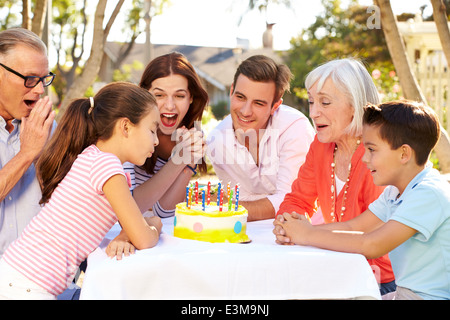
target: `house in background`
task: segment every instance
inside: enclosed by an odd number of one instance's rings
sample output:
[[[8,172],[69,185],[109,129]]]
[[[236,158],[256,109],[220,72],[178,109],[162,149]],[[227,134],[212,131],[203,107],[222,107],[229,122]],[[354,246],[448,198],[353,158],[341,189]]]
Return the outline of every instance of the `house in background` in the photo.
[[[270,48],[253,49],[237,48],[203,47],[182,45],[159,45],[157,44],[153,46],[153,56],[156,57],[172,52],[179,52],[186,56],[195,69],[202,81],[209,95],[211,106],[220,102],[229,100],[229,92],[236,69],[240,62],[253,55],[262,54],[270,57],[279,63],[282,63],[282,57]],[[117,54],[122,44],[114,42],[109,42],[105,44],[105,55],[99,75],[100,81],[106,83],[111,82],[113,73],[112,64],[117,58]],[[146,45],[142,44],[136,43],[132,50],[123,63],[123,65],[131,64],[136,60],[142,62],[144,68],[147,63],[143,61]],[[144,69],[140,70],[137,70],[132,73],[130,81],[138,84]]]
[[[267,29],[263,35],[263,41],[264,47],[257,49],[249,49],[248,40],[242,39],[237,39],[237,48],[209,47],[190,46],[186,45],[154,44],[151,47],[151,53],[153,58],[172,52],[179,52],[186,56],[195,69],[208,93],[210,106],[223,105],[227,110],[229,107],[229,94],[235,71],[238,65],[244,60],[253,55],[262,54],[274,59],[278,63],[283,63],[282,52],[277,52],[272,49],[273,40],[272,33],[272,28],[273,24],[267,24]],[[115,42],[106,42],[104,50],[104,57],[99,74],[100,82],[95,84],[98,87],[113,80],[113,65],[117,60],[120,49],[123,44]],[[145,50],[149,47],[145,44],[135,43],[131,51],[121,65],[131,65],[136,61],[142,62],[142,70],[133,70],[130,81],[138,84],[145,67],[149,61],[145,61],[149,55]],[[292,97],[287,97],[289,102],[293,102]]]
[[[429,105],[434,108],[446,130],[450,131],[450,121],[444,121],[444,119],[449,119],[450,97],[450,74],[447,62],[442,47],[435,22],[433,21],[423,21],[421,14],[417,14],[416,17],[405,22],[398,22],[399,31],[404,41],[408,57],[420,87]]]
[[[174,51],[182,53],[194,67],[209,95],[210,105],[214,105],[221,102],[229,102],[229,97],[230,89],[235,71],[240,62],[255,54],[262,54],[270,57],[279,63],[282,63],[282,57],[271,48],[254,49],[236,48],[202,47],[182,45],[169,45],[155,44],[153,47],[153,57],[157,57]],[[122,44],[115,42],[109,42],[105,44],[105,56],[99,73],[100,81],[104,83],[111,82],[113,73],[112,64],[117,58],[117,54]],[[144,69],[147,63],[143,61],[146,45],[142,44],[136,43],[128,56],[123,63],[123,65],[131,64],[135,61],[141,61]],[[144,70],[133,70],[130,81],[138,84]]]

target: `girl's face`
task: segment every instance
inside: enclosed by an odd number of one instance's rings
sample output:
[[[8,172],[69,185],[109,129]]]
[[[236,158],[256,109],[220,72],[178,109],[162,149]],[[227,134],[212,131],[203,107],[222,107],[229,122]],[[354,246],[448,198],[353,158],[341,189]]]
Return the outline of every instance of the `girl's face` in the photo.
[[[184,117],[188,111],[189,107],[192,102],[192,98],[188,88],[188,80],[183,76],[176,74],[172,74],[166,77],[156,79],[153,81],[149,90],[156,98],[160,113],[159,124],[160,124],[159,128],[162,133],[166,135],[171,135],[179,126]]]
[[[346,129],[350,124],[353,118],[354,111],[347,97],[337,89],[332,80],[329,77],[324,83],[320,91],[317,91],[317,81],[308,91],[310,116],[314,123],[317,133],[318,140],[323,143],[337,142],[343,138],[346,134]]]
[[[146,159],[151,157],[153,153],[155,148],[159,142],[157,135],[157,131],[159,124],[159,111],[154,107],[153,110],[143,118],[141,120],[138,124],[135,125],[131,124],[128,132],[130,140],[129,147],[130,153],[130,158],[128,161],[136,165],[142,165],[145,163]]]

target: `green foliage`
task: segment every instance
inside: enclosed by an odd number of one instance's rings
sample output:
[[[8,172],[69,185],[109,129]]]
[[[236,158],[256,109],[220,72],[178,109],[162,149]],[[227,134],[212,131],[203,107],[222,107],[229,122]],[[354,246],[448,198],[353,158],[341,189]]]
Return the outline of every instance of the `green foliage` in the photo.
[[[16,10],[12,10],[17,1],[14,1],[0,0],[0,31],[6,30],[7,29],[13,26],[20,26],[21,22],[21,12]]]
[[[224,118],[225,116],[229,114],[228,105],[227,101],[219,101],[219,102],[211,106],[211,110],[215,118],[219,120]]]
[[[113,81],[130,81],[132,72],[135,71],[143,70],[145,66],[144,65],[143,63],[137,60],[134,60],[132,64],[123,64],[120,69],[115,69],[113,72]]]
[[[372,66],[372,78],[380,94],[380,97],[383,102],[395,100],[402,98],[402,91],[400,86],[398,77],[391,63],[387,62],[375,62]]]
[[[363,61],[371,72],[376,68],[390,71],[394,69],[384,37],[382,29],[367,29],[367,19],[371,16],[367,11],[367,6],[360,6],[357,0],[352,0],[347,8],[343,9],[340,0],[322,0],[324,12],[316,17],[316,21],[297,38],[291,41],[292,48],[289,52],[288,64],[295,76],[292,86],[292,90],[299,99],[305,99],[304,81],[307,74],[313,69],[319,65],[336,58],[354,57]]]

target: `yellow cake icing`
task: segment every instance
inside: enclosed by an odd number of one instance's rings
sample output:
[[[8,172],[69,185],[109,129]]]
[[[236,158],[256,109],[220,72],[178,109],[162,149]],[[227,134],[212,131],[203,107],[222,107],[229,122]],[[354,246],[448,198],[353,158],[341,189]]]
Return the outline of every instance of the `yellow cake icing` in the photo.
[[[217,206],[208,206],[207,210],[203,211],[201,204],[192,205],[191,209],[187,208],[186,203],[184,202],[176,205],[174,224],[174,236],[185,239],[189,239],[210,242],[225,242],[236,243],[249,242],[250,240],[246,233],[246,229],[248,213],[246,209],[240,205],[236,211],[233,210],[227,211],[227,207],[223,206],[223,211],[219,211]]]

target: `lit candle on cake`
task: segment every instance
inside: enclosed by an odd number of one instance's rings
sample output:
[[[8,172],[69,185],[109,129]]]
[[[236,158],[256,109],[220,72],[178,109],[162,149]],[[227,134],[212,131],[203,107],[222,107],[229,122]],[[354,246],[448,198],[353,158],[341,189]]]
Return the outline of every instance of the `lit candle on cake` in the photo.
[[[186,207],[188,207],[189,192],[190,189],[189,186],[186,186]]]
[[[189,188],[188,201],[188,208],[191,209],[192,194],[192,190],[193,189]]]
[[[202,189],[202,208],[204,212],[206,208],[205,205],[205,191],[206,190]]]
[[[229,198],[228,203],[228,211],[231,211],[232,204],[233,190],[230,190]]]
[[[223,203],[223,193],[225,192],[221,192],[220,195],[219,212],[220,210],[220,212],[222,211]]]
[[[230,197],[230,182],[228,182],[227,185],[227,195],[229,199]]]
[[[217,202],[217,206],[221,205],[220,204],[221,187],[221,183],[219,180],[218,187]]]
[[[240,186],[236,185],[236,192],[235,207],[235,211],[239,210],[238,209],[239,193],[239,187]]]
[[[198,187],[198,181],[196,181],[195,184],[195,202],[197,205],[198,201],[198,190],[199,192]]]
[[[210,205],[210,197],[211,187],[211,183],[212,182],[208,181],[207,188],[207,205]]]

